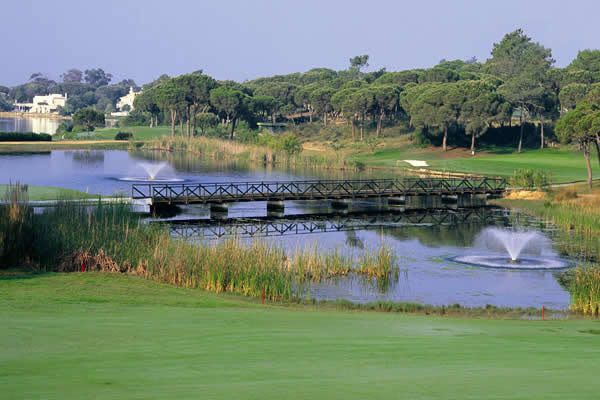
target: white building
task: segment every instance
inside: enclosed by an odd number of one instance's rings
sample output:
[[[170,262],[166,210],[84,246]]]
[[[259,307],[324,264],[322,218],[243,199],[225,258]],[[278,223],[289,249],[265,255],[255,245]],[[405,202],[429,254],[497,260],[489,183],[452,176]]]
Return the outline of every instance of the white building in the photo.
[[[39,95],[34,97],[32,103],[15,103],[15,107],[17,110],[31,113],[48,114],[54,114],[58,113],[58,107],[65,107],[68,95],[65,93],[64,95],[60,94],[51,94],[43,96]]]
[[[134,103],[135,97],[141,93],[141,91],[139,92],[135,92],[131,86],[128,94],[120,98],[116,104],[117,109],[122,112],[126,112],[131,111],[134,109]],[[123,110],[124,106],[129,106],[129,110]]]

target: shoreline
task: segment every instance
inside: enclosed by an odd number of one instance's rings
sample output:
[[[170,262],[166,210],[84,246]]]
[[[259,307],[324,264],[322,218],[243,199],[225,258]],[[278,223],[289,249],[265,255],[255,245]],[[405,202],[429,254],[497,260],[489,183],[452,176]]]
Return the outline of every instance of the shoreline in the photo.
[[[0,118],[40,118],[56,120],[70,120],[73,119],[69,116],[63,116],[58,114],[42,113],[35,113],[12,111],[4,111],[0,113]]]

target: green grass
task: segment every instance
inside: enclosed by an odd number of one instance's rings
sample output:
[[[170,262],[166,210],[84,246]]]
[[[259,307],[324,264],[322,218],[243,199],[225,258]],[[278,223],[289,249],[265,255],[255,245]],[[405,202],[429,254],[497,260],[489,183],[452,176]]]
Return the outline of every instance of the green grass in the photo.
[[[147,126],[130,126],[132,127],[112,128],[101,128],[94,131],[89,139],[106,140],[110,140],[114,139],[117,132],[131,132],[134,136],[134,140],[139,141],[144,141],[157,139],[163,136],[171,135],[170,126],[162,126],[151,128]]]
[[[97,198],[97,195],[87,193],[76,190],[57,187],[45,186],[36,186],[28,185],[28,199],[34,201],[57,200],[80,199]],[[4,198],[8,185],[6,184],[0,184],[0,198]]]
[[[597,368],[600,355],[600,323],[589,320],[555,321],[495,320],[433,317],[369,312],[346,312],[302,306],[264,306],[232,296],[209,294],[200,290],[182,289],[122,275],[90,273],[0,277],[0,342],[0,385],[3,398],[83,399],[149,398],[272,399],[295,398],[326,399],[402,398],[411,399],[596,399],[598,395]]]
[[[586,180],[586,170],[582,153],[566,148],[561,149],[527,150],[519,154],[511,148],[490,148],[474,157],[465,154],[463,157],[446,158],[441,149],[424,149],[406,145],[401,147],[382,149],[370,154],[360,154],[352,157],[368,165],[392,167],[400,165],[405,167],[404,163],[397,163],[398,160],[410,159],[425,160],[430,164],[431,168],[437,170],[511,177],[517,169],[542,169],[550,173],[553,183]],[[595,154],[592,163],[595,176],[600,178],[600,169]]]
[[[165,126],[161,126],[154,128],[150,128],[146,126],[133,126],[135,127],[117,128],[102,128],[98,129],[86,136],[71,140],[60,140],[61,134],[56,134],[52,142],[11,143],[0,143],[0,153],[5,152],[27,152],[48,151],[56,149],[86,149],[91,148],[100,150],[103,149],[128,149],[129,145],[129,141],[115,141],[114,139],[117,132],[122,131],[133,132],[135,141],[147,141],[157,139],[163,136],[170,135],[170,127]]]
[[[62,141],[57,140],[50,142],[40,142],[18,143],[0,143],[0,153],[11,153],[46,152],[54,150],[75,149],[90,149],[99,150],[128,149],[129,145],[128,141],[113,141],[111,142],[97,141],[98,142],[90,141],[78,143],[78,141]]]

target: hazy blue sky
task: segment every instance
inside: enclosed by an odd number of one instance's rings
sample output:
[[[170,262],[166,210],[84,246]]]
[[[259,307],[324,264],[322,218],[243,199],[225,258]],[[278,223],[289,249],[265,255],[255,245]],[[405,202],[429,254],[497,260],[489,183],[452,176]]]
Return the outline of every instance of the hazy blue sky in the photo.
[[[130,77],[143,84],[163,73],[174,75],[199,69],[219,79],[245,80],[260,76],[301,71],[319,66],[337,69],[346,68],[350,56],[366,53],[370,55],[371,69],[383,67],[392,70],[431,66],[441,59],[464,59],[475,56],[482,61],[488,57],[493,43],[499,41],[504,34],[519,27],[524,28],[527,34],[551,49],[558,65],[567,65],[579,49],[600,47],[600,2],[592,0],[478,0],[437,1],[433,0],[394,1],[316,0],[212,0],[129,0],[86,1],[82,0],[2,0],[0,7],[0,36],[2,40],[2,60],[0,64],[0,84],[13,85],[26,81],[31,73],[40,71],[55,79],[68,68],[75,67],[82,69],[99,66],[119,78]]]

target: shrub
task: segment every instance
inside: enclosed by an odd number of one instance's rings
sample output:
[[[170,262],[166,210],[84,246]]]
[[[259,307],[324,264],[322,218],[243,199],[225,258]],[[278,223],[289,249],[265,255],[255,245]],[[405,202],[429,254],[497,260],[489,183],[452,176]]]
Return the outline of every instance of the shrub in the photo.
[[[537,189],[541,190],[549,186],[551,181],[549,175],[546,171],[542,170],[524,169],[520,169],[515,171],[513,176],[510,180],[510,184],[513,186],[530,189]]]
[[[91,107],[87,107],[79,110],[73,114],[73,122],[75,126],[82,126],[87,131],[93,131],[97,127],[101,127],[105,125],[105,118],[104,114],[98,111]]]
[[[127,132],[119,131],[115,136],[115,140],[132,140],[134,136],[133,137],[133,133],[129,132]]]
[[[70,120],[64,120],[66,121],[62,121],[59,125],[56,132],[57,134],[61,134],[71,132],[73,131],[73,126],[74,128],[73,122]]]
[[[33,142],[38,141],[52,141],[52,135],[44,133],[37,134],[31,132],[27,133],[11,132],[0,132],[0,142],[21,141]]]

